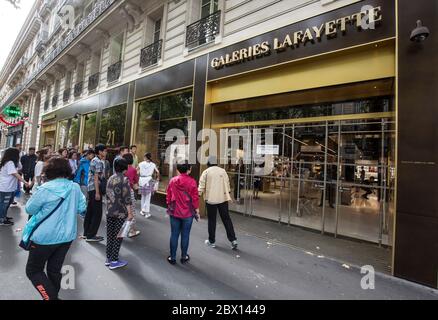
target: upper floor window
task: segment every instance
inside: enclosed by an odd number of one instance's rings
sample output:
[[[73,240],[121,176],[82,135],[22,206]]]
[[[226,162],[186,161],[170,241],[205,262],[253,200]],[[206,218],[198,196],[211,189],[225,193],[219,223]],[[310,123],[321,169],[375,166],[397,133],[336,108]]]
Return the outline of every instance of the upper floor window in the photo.
[[[101,58],[101,51],[97,51],[99,52],[93,52],[92,56],[91,57],[90,74],[93,75],[100,72]]]
[[[199,0],[199,2],[194,0],[194,5],[192,9],[192,16],[199,19],[188,26],[187,25],[186,40],[186,47],[190,50],[203,45],[214,41],[220,32],[220,24],[221,12],[219,11],[218,0]]]
[[[82,63],[81,63],[77,66],[76,75],[76,83],[82,82],[84,80],[85,70],[85,65]]]
[[[145,68],[156,65],[162,56],[162,28],[163,6],[161,8],[152,13],[148,15],[146,20],[146,24],[144,47],[141,51],[140,60],[140,67]]]
[[[110,65],[112,65],[122,60],[123,47],[124,37],[124,33],[120,33],[120,34],[116,36],[111,39],[110,48]]]
[[[67,90],[70,89],[72,85],[72,72],[70,71],[69,70],[66,74],[64,87],[66,91]]]
[[[161,18],[160,18],[155,21],[154,27],[153,42],[156,42],[160,40],[161,32],[161,26],[162,22]]]
[[[202,1],[201,6],[201,15],[200,17],[201,19],[206,17],[212,14],[217,11],[218,11],[218,0],[200,0]]]

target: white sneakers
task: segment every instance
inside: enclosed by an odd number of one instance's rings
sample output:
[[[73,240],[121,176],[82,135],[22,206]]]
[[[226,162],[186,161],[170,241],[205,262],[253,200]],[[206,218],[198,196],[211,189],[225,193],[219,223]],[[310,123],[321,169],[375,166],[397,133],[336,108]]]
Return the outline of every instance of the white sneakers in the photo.
[[[146,218],[150,218],[152,215],[149,213],[142,211],[139,213]]]
[[[237,250],[238,246],[238,244],[237,240],[235,240],[231,242],[231,247],[233,250]],[[205,244],[210,247],[212,248],[216,248],[216,247],[215,243],[211,243],[208,239],[206,241],[205,239]]]
[[[215,243],[211,243],[208,239],[206,241],[205,239],[205,244],[210,247],[213,248],[217,247],[216,246]]]

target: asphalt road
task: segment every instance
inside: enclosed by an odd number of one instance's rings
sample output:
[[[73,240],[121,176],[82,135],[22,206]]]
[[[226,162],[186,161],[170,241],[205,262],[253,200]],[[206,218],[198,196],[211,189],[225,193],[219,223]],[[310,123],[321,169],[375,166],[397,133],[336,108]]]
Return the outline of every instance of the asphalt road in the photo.
[[[74,281],[69,283],[74,289],[62,290],[60,296],[64,299],[95,299],[100,300],[125,299],[260,299],[438,299],[438,292],[433,290],[380,273],[375,273],[375,290],[365,290],[360,287],[363,275],[357,267],[343,266],[342,262],[302,250],[286,244],[270,242],[246,232],[240,232],[240,226],[236,225],[239,242],[239,251],[233,251],[225,236],[223,225],[218,222],[217,243],[218,247],[214,249],[205,246],[204,241],[207,236],[207,221],[203,220],[193,225],[190,247],[191,262],[186,265],[178,264],[174,266],[167,263],[170,230],[169,221],[162,208],[153,207],[153,215],[149,220],[138,216],[138,228],[142,233],[138,238],[125,240],[121,250],[121,258],[130,262],[126,268],[112,271],[104,266],[105,256],[105,242],[89,244],[82,240],[75,241],[64,264],[71,266],[69,276],[74,275]],[[39,296],[26,277],[25,268],[27,253],[17,247],[26,218],[21,205],[10,209],[10,216],[14,217],[16,224],[12,227],[0,227],[0,288],[0,299],[39,299]],[[101,226],[101,235],[105,235],[105,219]]]

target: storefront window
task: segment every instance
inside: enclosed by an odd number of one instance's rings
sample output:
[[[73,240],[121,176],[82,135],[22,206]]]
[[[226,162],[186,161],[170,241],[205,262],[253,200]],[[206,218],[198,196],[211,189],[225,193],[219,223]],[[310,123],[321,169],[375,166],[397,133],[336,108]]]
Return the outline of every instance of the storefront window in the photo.
[[[288,107],[287,106],[279,108],[244,112],[235,114],[234,122],[240,122],[263,121],[273,120],[292,119],[304,118],[321,117],[340,115],[361,114],[383,112],[393,111],[390,98],[380,97],[378,98],[367,99],[361,100],[349,101],[338,103],[329,103],[313,105],[304,105]]]
[[[78,148],[79,142],[79,119],[75,118],[68,119],[58,122],[57,146],[57,149],[66,148]]]
[[[166,163],[166,152],[173,141],[166,141],[165,138],[167,132],[172,129],[178,129],[182,131],[187,138],[189,130],[189,122],[191,121],[192,103],[192,90],[189,90],[138,102],[137,107],[137,118],[135,138],[135,143],[138,147],[138,152],[140,159],[147,152],[152,153],[153,160],[157,165],[160,171],[162,180],[159,186],[159,191],[165,191],[170,178],[176,174],[174,166]],[[183,148],[188,148],[188,145]]]
[[[40,148],[49,145],[53,147],[55,147],[56,128],[56,124],[49,124],[47,125],[43,125],[42,128],[41,136],[40,141]]]
[[[83,140],[82,149],[85,150],[96,147],[95,146],[96,134],[96,127],[97,113],[96,112],[92,113],[91,113],[84,116],[84,127]]]
[[[110,148],[116,148],[122,146],[124,143],[125,136],[126,118],[127,107],[126,104],[121,105],[109,108],[102,111],[102,114],[100,126],[100,131],[99,142],[104,144]]]

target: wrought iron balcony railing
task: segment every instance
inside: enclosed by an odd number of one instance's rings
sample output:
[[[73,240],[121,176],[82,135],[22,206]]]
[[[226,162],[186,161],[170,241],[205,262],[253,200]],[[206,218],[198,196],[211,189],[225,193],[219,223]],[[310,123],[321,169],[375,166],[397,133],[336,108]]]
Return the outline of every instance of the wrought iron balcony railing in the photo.
[[[119,79],[121,74],[121,71],[122,61],[119,61],[115,63],[108,67],[107,76],[107,82],[110,83],[115,81]]]
[[[83,89],[83,81],[79,82],[74,85],[74,97],[76,98],[81,96]]]
[[[220,27],[221,11],[219,10],[208,16],[188,26],[187,25],[186,38],[186,46],[189,50],[197,47],[208,43],[214,41],[216,37],[220,32]]]
[[[63,93],[63,102],[68,102],[70,98],[71,93],[71,89],[69,88],[67,89],[65,89]]]
[[[44,111],[47,111],[49,109],[50,101],[48,100],[46,100],[44,104]]]
[[[96,73],[96,74],[90,76],[88,80],[88,90],[89,92],[97,89],[97,88],[99,84],[100,73]]]
[[[38,67],[35,71],[30,74],[28,78],[26,78],[22,87],[17,87],[13,92],[8,98],[3,105],[4,106],[12,103],[24,89],[28,87],[32,81],[36,79],[39,74],[52,62],[73,42],[93,23],[103,14],[116,2],[121,0],[100,0],[94,7],[94,8],[87,17],[84,17],[78,25],[72,30],[68,34],[65,39],[60,42],[50,53],[48,53],[44,60]]]
[[[54,95],[52,98],[52,107],[56,107],[58,103],[58,95]]]
[[[40,34],[38,35],[37,42],[35,49],[38,53],[41,53],[45,50],[47,42],[49,37],[48,36],[49,34],[47,30],[41,30]]]
[[[162,40],[160,40],[146,47],[141,50],[140,60],[140,64],[141,68],[144,68],[157,64],[162,55]]]

